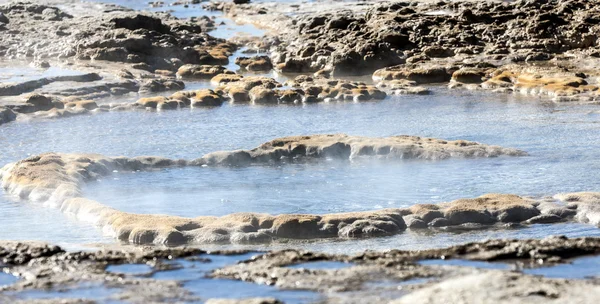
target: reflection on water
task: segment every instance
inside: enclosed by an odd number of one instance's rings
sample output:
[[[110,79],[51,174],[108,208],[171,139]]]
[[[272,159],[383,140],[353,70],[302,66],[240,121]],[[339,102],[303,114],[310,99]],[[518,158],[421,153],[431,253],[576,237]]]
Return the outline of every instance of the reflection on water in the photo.
[[[123,274],[135,276],[140,276],[150,274],[153,268],[145,264],[123,264],[121,265],[111,265],[106,268],[106,271],[119,274]]]
[[[575,279],[598,278],[600,277],[600,256],[595,256],[591,257],[585,257],[576,259],[567,264],[560,264],[549,267],[543,267],[531,269],[524,269],[523,272],[527,274],[540,275],[545,277],[556,278]]]
[[[304,250],[337,254],[360,254],[366,250],[383,251],[391,249],[408,250],[419,250],[448,247],[453,245],[496,239],[520,239],[543,238],[549,235],[564,235],[570,238],[583,237],[600,237],[600,229],[590,225],[573,223],[561,223],[557,224],[545,224],[533,225],[522,228],[514,229],[493,228],[481,230],[457,232],[443,231],[414,231],[408,230],[396,235],[385,237],[361,239],[339,240],[319,240],[305,241],[297,240],[285,242],[280,242],[264,245],[232,245],[226,246],[231,249],[278,250],[290,248],[300,248]],[[203,244],[202,249],[223,249],[221,245]]]

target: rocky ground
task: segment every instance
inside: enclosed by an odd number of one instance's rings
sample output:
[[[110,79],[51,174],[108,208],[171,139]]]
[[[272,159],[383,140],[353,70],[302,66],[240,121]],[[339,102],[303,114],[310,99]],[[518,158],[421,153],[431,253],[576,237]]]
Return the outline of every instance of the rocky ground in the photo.
[[[32,67],[43,69],[54,67],[79,71],[81,75],[43,77],[33,80],[0,84],[0,105],[3,112],[14,112],[4,115],[0,122],[10,121],[13,115],[52,111],[37,115],[44,117],[63,117],[93,110],[98,106],[88,101],[118,96],[125,97],[129,94],[154,94],[158,92],[184,89],[184,83],[176,78],[175,73],[182,65],[227,64],[229,55],[237,46],[205,33],[214,27],[212,20],[207,18],[181,20],[166,14],[145,14],[113,5],[85,3],[71,3],[67,7],[67,12],[55,6],[30,2],[12,2],[0,6],[0,30],[4,34],[0,46],[0,56],[6,60],[18,60],[30,63]],[[28,93],[37,93],[33,99]],[[87,106],[80,107],[82,100]],[[71,108],[79,108],[75,112]]]
[[[395,81],[394,85],[408,87],[420,84],[451,82],[450,87],[516,92],[534,95],[548,95],[557,101],[594,102],[598,96],[597,75],[598,59],[598,4],[594,1],[464,1],[452,2],[402,1],[366,4],[331,5],[257,4],[235,5],[224,3],[211,5],[212,8],[226,11],[231,18],[271,29],[280,41],[272,50],[271,58],[275,69],[285,73],[315,73],[322,76],[373,75],[374,81]]]
[[[562,1],[546,3],[542,1],[490,2],[400,2],[344,3],[333,2],[298,5],[291,3],[259,3],[242,4],[213,2],[204,6],[210,9],[223,11],[234,20],[269,28],[266,37],[233,37],[227,41],[210,36],[207,32],[217,26],[211,18],[178,19],[164,13],[142,13],[113,5],[68,2],[48,1],[44,4],[25,2],[3,4],[0,8],[2,18],[0,30],[5,34],[0,44],[0,55],[7,59],[20,59],[38,68],[56,67],[78,70],[78,75],[54,76],[19,82],[0,84],[0,124],[23,117],[52,118],[111,111],[156,109],[160,110],[221,105],[225,102],[260,104],[293,104],[330,101],[378,101],[394,94],[429,94],[428,84],[447,83],[450,88],[511,92],[549,97],[558,102],[595,102],[600,92],[597,84],[598,50],[596,18],[599,13],[592,2]],[[265,76],[244,76],[225,69],[233,52],[241,47],[265,51],[270,55],[242,56],[230,59],[245,72],[268,72],[274,69],[292,79],[284,84]],[[208,81],[216,87],[211,91],[186,91],[163,97],[153,97],[163,91],[178,91],[184,89],[186,81]],[[373,82],[355,81],[339,77],[372,74]],[[113,101],[139,99],[137,103]]]
[[[266,37],[233,37],[225,41],[207,33],[220,25],[209,17],[178,19],[165,13],[143,13],[114,5],[64,0],[30,2],[0,1],[0,67],[60,68],[78,72],[0,83],[0,124],[30,118],[53,118],[118,111],[156,111],[220,106],[227,102],[254,105],[290,105],[320,102],[375,102],[396,94],[430,94],[428,84],[443,84],[452,89],[484,90],[540,96],[559,102],[596,103],[600,94],[598,79],[600,2],[576,0],[544,1],[398,1],[279,3],[241,1],[204,3],[207,8],[223,12],[234,20],[268,29]],[[570,222],[600,225],[600,194],[595,192],[563,193],[545,197],[526,197],[510,194],[491,194],[433,205],[423,204],[407,208],[323,215],[301,214],[278,215],[239,213],[221,217],[201,216],[193,218],[125,213],[82,196],[84,184],[117,171],[149,170],[177,166],[245,166],[331,160],[355,161],[412,159],[435,161],[451,158],[526,156],[524,151],[461,140],[450,141],[413,136],[369,138],[336,134],[277,138],[251,150],[217,151],[189,161],[152,157],[110,157],[93,154],[46,153],[9,164],[0,170],[3,190],[8,194],[53,207],[97,226],[120,242],[158,247],[123,247],[95,252],[67,252],[56,246],[33,243],[1,242],[0,247],[1,268],[21,279],[0,289],[0,302],[24,301],[19,294],[33,290],[75,289],[87,282],[113,288],[112,299],[130,302],[177,302],[238,303],[191,293],[181,280],[159,280],[149,276],[131,276],[106,271],[109,265],[140,263],[150,265],[154,273],[179,269],[185,261],[200,261],[206,252],[195,248],[164,248],[159,246],[191,244],[237,244],[283,242],[291,240],[350,239],[400,234],[407,230],[452,231]],[[215,269],[208,276],[320,293],[321,302],[342,303],[386,302],[399,303],[502,303],[563,302],[594,303],[600,294],[598,280],[564,280],[524,275],[519,269],[566,262],[573,258],[600,253],[600,240],[592,238],[569,239],[556,237],[540,240],[496,240],[425,251],[366,252],[357,256],[331,255],[293,250],[265,253],[244,262]],[[416,262],[425,259],[459,259],[510,263],[516,271],[479,269],[451,266],[425,266]],[[348,267],[337,269],[295,269],[287,266],[314,261],[347,262]],[[190,82],[210,83],[210,89],[184,90]],[[276,299],[243,299],[240,303],[281,303]],[[59,299],[40,302],[88,303],[80,299]],[[287,81],[271,78],[271,71],[284,75]],[[226,68],[229,62],[241,67],[237,73]],[[243,47],[249,54],[232,56]],[[176,2],[178,6],[194,4],[198,1]],[[414,283],[402,285],[411,279],[424,279]]]
[[[383,253],[369,252],[353,256],[324,254],[293,250],[254,254],[250,259],[216,268],[205,275],[211,278],[250,281],[246,288],[252,288],[252,284],[275,286],[283,290],[304,290],[316,292],[315,303],[362,303],[366,300],[370,301],[396,303],[441,303],[445,302],[488,303],[576,302],[593,304],[600,291],[598,281],[553,279],[522,274],[519,269],[565,263],[571,259],[600,252],[600,240],[592,238],[570,239],[554,237],[541,240],[497,240],[424,251],[392,251]],[[276,298],[244,299],[237,300],[211,299],[201,293],[192,293],[185,288],[185,283],[204,278],[200,273],[194,277],[169,280],[157,278],[154,274],[172,272],[191,262],[210,263],[221,255],[236,255],[244,252],[207,252],[193,248],[156,249],[143,247],[89,252],[66,252],[59,247],[40,243],[14,242],[0,242],[0,256],[4,272],[18,277],[17,282],[1,287],[0,300],[18,303],[32,303],[21,296],[35,290],[78,290],[90,285],[111,288],[104,296],[112,300],[133,303],[163,302],[250,303],[283,303]],[[491,261],[513,265],[513,270],[490,270],[467,267],[442,265],[422,265],[418,261],[430,259]],[[137,275],[110,271],[111,265],[144,264],[150,269],[148,274]],[[94,303],[74,296],[59,295],[39,303]],[[310,269],[311,262],[338,262],[338,268]]]
[[[24,117],[52,118],[117,110],[154,109],[159,110],[221,105],[225,102],[260,104],[293,104],[330,101],[378,101],[394,94],[430,94],[426,85],[444,83],[453,88],[507,92],[549,97],[558,102],[596,102],[599,93],[596,70],[599,65],[596,21],[598,13],[594,2],[562,1],[546,3],[542,1],[488,2],[467,1],[457,2],[402,1],[394,2],[333,2],[299,5],[292,3],[258,3],[242,4],[213,2],[203,5],[210,9],[222,11],[238,22],[249,23],[270,29],[265,37],[233,37],[227,41],[210,36],[207,32],[217,26],[213,19],[206,17],[181,20],[164,13],[143,13],[112,5],[53,0],[41,3],[21,2],[0,5],[1,30],[5,38],[0,43],[0,55],[7,59],[19,59],[39,68],[56,67],[80,71],[78,75],[44,77],[34,80],[0,84],[0,124]],[[214,85],[214,91],[188,91],[147,101],[144,96],[166,95],[159,92],[183,90],[186,81],[208,81]],[[244,76],[223,68],[230,60],[241,67],[240,73],[264,73],[274,70],[287,75],[290,81],[283,83],[264,76]],[[265,51],[270,55],[229,57],[240,47]],[[372,75],[373,81],[356,81],[342,78],[355,75]],[[32,98],[30,93],[42,95],[48,99]],[[125,104],[114,100],[129,100]]]

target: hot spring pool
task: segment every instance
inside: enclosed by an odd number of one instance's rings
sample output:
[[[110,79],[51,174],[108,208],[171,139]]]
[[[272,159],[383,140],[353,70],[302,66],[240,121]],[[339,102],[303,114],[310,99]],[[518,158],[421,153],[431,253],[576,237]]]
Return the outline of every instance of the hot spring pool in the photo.
[[[526,150],[531,156],[427,161],[378,162],[374,161],[330,161],[308,164],[292,164],[280,166],[255,166],[244,168],[175,168],[149,172],[117,173],[85,187],[87,197],[127,212],[169,214],[185,216],[218,215],[246,211],[272,213],[325,213],[369,210],[391,207],[405,207],[417,203],[433,203],[497,192],[536,196],[553,195],[560,192],[596,190],[599,183],[592,173],[599,167],[594,152],[600,145],[596,139],[600,118],[595,107],[547,104],[540,100],[515,96],[463,91],[449,91],[440,87],[430,96],[393,96],[376,103],[330,103],[270,106],[228,105],[212,109],[191,109],[162,112],[117,112],[55,120],[20,122],[4,125],[0,130],[0,139],[11,144],[0,147],[1,162],[6,163],[44,152],[91,152],[114,156],[158,155],[173,158],[193,159],[212,151],[252,148],[274,138],[291,135],[325,133],[342,133],[367,136],[387,136],[405,134],[448,139],[463,139]],[[38,224],[15,233],[13,229],[0,231],[0,238],[40,238],[57,242],[102,240],[95,228],[77,229],[75,235],[40,235]],[[30,222],[32,212],[44,217],[54,211],[6,202],[1,208],[24,209],[14,213],[23,215],[21,220],[14,218],[15,222]],[[552,225],[527,236],[537,237],[583,229],[588,234],[595,234],[597,229],[591,226],[567,224],[562,231]],[[63,215],[57,214],[53,225],[78,225]],[[475,233],[473,239],[491,237],[492,233]],[[520,230],[507,230],[501,236],[516,236]],[[382,245],[396,248],[402,244]]]

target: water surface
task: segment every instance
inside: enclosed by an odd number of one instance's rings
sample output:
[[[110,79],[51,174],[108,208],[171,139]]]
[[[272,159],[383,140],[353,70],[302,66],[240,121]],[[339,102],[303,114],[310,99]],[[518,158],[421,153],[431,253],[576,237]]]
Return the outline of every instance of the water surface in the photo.
[[[366,136],[416,135],[448,139],[463,139],[522,149],[530,153],[529,157],[449,160],[437,162],[419,161],[380,162],[374,161],[326,161],[317,163],[239,168],[190,168],[168,169],[150,172],[120,172],[88,185],[85,190],[87,196],[123,211],[142,213],[158,213],[184,216],[219,215],[247,211],[276,214],[295,213],[319,214],[404,207],[419,203],[436,203],[493,192],[512,193],[539,197],[563,192],[597,190],[600,182],[595,173],[600,167],[597,159],[600,110],[597,106],[556,105],[543,98],[530,98],[486,92],[450,91],[436,86],[433,96],[393,96],[381,102],[363,103],[324,103],[307,105],[271,106],[226,105],[213,109],[189,109],[160,112],[121,112],[43,121],[24,121],[3,125],[0,134],[0,165],[44,152],[97,153],[113,156],[155,155],[176,158],[192,159],[217,150],[249,149],[276,137],[322,133],[343,133]],[[86,243],[107,241],[96,228],[78,222],[56,211],[12,198],[0,198],[0,212],[7,215],[0,239],[37,239],[72,246]],[[520,230],[506,229],[466,232],[407,232],[395,237],[346,242],[314,242],[308,247],[332,251],[398,248],[421,248],[496,237],[542,237],[551,234],[565,234],[571,236],[598,235],[598,228],[579,224],[536,225]],[[135,9],[167,11],[180,18],[203,15],[222,18],[221,12],[206,12],[200,5],[172,6],[169,0],[164,7],[150,8],[146,2],[122,0],[109,1]],[[238,32],[260,36],[259,30],[230,23],[213,33],[228,38]],[[208,82],[190,82],[189,89],[209,87]],[[21,76],[33,75],[36,69],[25,69]]]
[[[86,195],[118,209],[140,213],[160,213],[186,216],[217,215],[246,211],[274,213],[322,213],[370,210],[391,207],[404,207],[419,203],[435,203],[496,192],[536,196],[552,195],[560,192],[596,190],[600,181],[594,174],[600,166],[595,159],[600,143],[597,139],[600,117],[595,106],[552,105],[537,99],[522,99],[517,96],[463,91],[448,91],[439,87],[432,96],[393,96],[381,102],[365,103],[326,103],[291,106],[269,106],[227,105],[213,109],[189,109],[160,112],[121,112],[53,120],[10,123],[0,127],[0,140],[10,144],[0,146],[0,162],[6,163],[44,152],[91,152],[114,156],[156,155],[174,158],[194,159],[212,151],[254,148],[262,143],[281,136],[323,133],[343,133],[366,136],[417,135],[448,139],[463,139],[522,149],[530,153],[527,157],[509,157],[428,161],[373,162],[326,161],[310,164],[294,164],[279,166],[255,166],[244,168],[189,168],[115,174],[86,186]],[[32,228],[0,231],[0,238],[13,238],[16,232],[21,239]],[[1,204],[2,208],[14,209],[16,204]],[[32,217],[11,219],[23,223]],[[24,215],[34,209],[29,207],[20,211]],[[590,233],[597,233],[595,228],[587,226]],[[539,236],[548,236],[548,231],[542,232]],[[560,233],[552,227],[552,233]]]
[[[540,275],[545,277],[554,278],[577,279],[600,278],[600,256],[592,256],[590,257],[584,257],[575,259],[569,263],[556,265],[548,267],[544,267],[529,269],[524,269],[523,273],[535,275]]]

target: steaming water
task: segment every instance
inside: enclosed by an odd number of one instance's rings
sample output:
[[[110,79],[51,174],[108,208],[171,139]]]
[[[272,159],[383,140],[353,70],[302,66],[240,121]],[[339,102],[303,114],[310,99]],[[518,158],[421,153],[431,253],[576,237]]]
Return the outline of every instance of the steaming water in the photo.
[[[326,103],[297,106],[273,106],[226,105],[215,109],[199,109],[164,112],[120,112],[47,121],[20,122],[3,125],[0,129],[0,141],[8,144],[0,145],[0,164],[6,163],[44,152],[90,152],[116,156],[158,155],[167,157],[193,159],[211,151],[251,148],[276,137],[319,133],[344,133],[367,136],[416,135],[450,139],[464,139],[522,149],[531,153],[529,157],[453,160],[436,162],[412,161],[393,162],[361,161],[356,162],[328,161],[313,164],[238,168],[190,168],[161,170],[153,172],[118,173],[86,187],[86,196],[124,211],[140,213],[159,213],[185,216],[218,215],[246,211],[272,213],[325,213],[370,210],[391,207],[405,207],[418,203],[434,203],[495,192],[540,196],[572,191],[597,190],[600,182],[594,173],[600,166],[596,160],[599,144],[597,137],[600,119],[598,106],[556,105],[534,98],[461,91],[449,91],[437,87],[433,96],[395,96],[378,103]],[[591,226],[576,224],[536,225],[520,230],[489,230],[458,233],[447,232],[434,234],[407,232],[393,237],[347,242],[312,242],[303,246],[317,250],[340,252],[395,248],[413,249],[435,247],[495,237],[542,237],[552,234],[565,234],[571,236],[598,235],[600,230]],[[36,239],[72,246],[93,242],[106,242],[98,230],[69,218],[57,211],[3,197],[0,212],[6,216],[0,235],[0,239]],[[173,14],[179,17],[206,14],[198,5],[187,9],[182,6],[168,6],[151,10],[174,9]],[[148,9],[147,4],[137,1],[113,1],[137,9]],[[251,28],[232,27],[234,31],[260,33]],[[207,82],[191,83],[191,88],[208,86]],[[213,16],[220,16],[219,12],[209,12]]]
[[[431,96],[414,96],[392,97],[377,103],[325,103],[301,106],[271,106],[227,105],[214,109],[181,110],[168,112],[120,112],[47,121],[35,121],[6,124],[0,128],[0,140],[11,144],[0,147],[0,162],[5,163],[47,151],[68,152],[92,152],[116,156],[156,155],[174,158],[193,159],[212,151],[254,147],[273,138],[289,135],[344,132],[353,135],[376,136],[411,134],[449,139],[464,139],[522,149],[530,153],[529,157],[450,160],[436,162],[420,161],[382,162],[363,161],[355,162],[331,161],[303,165],[257,166],[245,168],[190,168],[115,174],[87,186],[85,195],[121,210],[142,213],[160,213],[186,216],[217,215],[246,211],[272,213],[323,213],[368,210],[389,207],[404,207],[417,203],[433,203],[497,192],[536,196],[551,195],[561,192],[598,189],[596,152],[600,146],[596,136],[600,124],[596,106],[549,105],[535,99],[519,99],[513,96],[460,91],[447,91],[440,88]],[[331,251],[358,250],[366,248],[415,248],[444,245],[490,237],[543,237],[551,234],[598,235],[599,229],[587,225],[564,224],[533,227],[522,230],[481,231],[456,234],[438,234],[433,238],[409,232],[392,237],[359,242],[315,243],[312,248]],[[50,238],[45,234],[30,233],[29,229],[46,230],[59,224],[55,217],[69,221],[64,215],[50,215],[53,211],[15,204],[1,204],[24,218],[12,217],[16,229],[3,229],[0,238]],[[87,241],[99,239],[98,233],[77,227],[68,237],[52,236],[53,240]],[[17,224],[31,221],[30,213],[49,219],[46,223],[16,230]],[[74,223],[69,223],[64,229],[69,231]]]
[[[318,163],[240,168],[190,168],[168,169],[149,172],[120,172],[88,185],[85,190],[86,196],[123,211],[142,213],[158,213],[184,216],[217,215],[246,211],[276,214],[291,213],[326,213],[370,210],[392,207],[405,207],[418,203],[435,203],[492,192],[537,196],[552,195],[560,192],[598,190],[599,180],[595,173],[600,166],[596,160],[600,144],[597,138],[600,119],[600,109],[596,106],[555,105],[542,99],[461,91],[449,91],[435,87],[433,96],[414,96],[392,97],[378,103],[326,103],[297,106],[273,106],[225,105],[221,108],[184,110],[165,112],[122,112],[44,121],[29,121],[5,124],[0,129],[0,165],[47,151],[95,153],[116,156],[156,155],[174,158],[193,159],[215,150],[248,149],[280,136],[322,133],[343,133],[366,136],[417,135],[449,139],[464,139],[522,149],[530,153],[529,157],[456,160],[383,162],[373,161],[326,161]],[[461,232],[443,231],[407,231],[395,236],[349,241],[302,241],[253,246],[229,246],[233,248],[278,249],[292,247],[337,253],[352,253],[366,250],[407,249],[424,249],[495,238],[539,238],[561,233],[570,237],[600,236],[600,229],[584,224],[562,223],[550,225],[533,225],[520,229],[491,229]],[[49,241],[70,249],[86,248],[84,244],[115,241],[101,236],[99,229],[77,221],[55,210],[0,195],[0,213],[3,217],[0,239]],[[272,296],[290,303],[314,301],[320,297],[315,293],[300,291],[280,291],[273,287],[236,281],[206,279],[206,271],[237,261],[238,257],[211,256],[211,264],[179,260],[184,267],[178,270],[152,273],[154,279],[174,279],[183,281],[184,287],[203,298]],[[218,12],[206,12],[197,5],[148,8],[146,1],[104,0],[136,9],[169,10],[178,17],[209,15],[226,24],[210,34],[223,38],[238,34],[263,35],[262,31],[246,26],[235,25]],[[65,297],[92,299],[108,303],[118,290],[100,285],[85,285],[69,290],[31,291],[17,296],[26,300]],[[545,276],[579,278],[597,275],[598,257],[577,260],[574,264],[524,271]],[[67,70],[23,68],[17,70],[0,65],[0,82],[19,81],[46,76],[76,74],[80,72]],[[129,275],[146,275],[150,268],[144,265],[121,265],[108,270]],[[291,266],[312,269],[335,269],[352,265],[334,262],[316,262]],[[460,265],[478,267],[509,267],[504,264],[481,264],[459,261]],[[208,82],[187,82],[187,89],[209,88]],[[0,285],[13,283],[18,278],[0,273]],[[381,282],[383,287],[397,287],[398,282]],[[285,77],[270,73],[266,75],[282,81]],[[227,68],[237,70],[233,62]],[[242,49],[233,56],[243,55]]]

